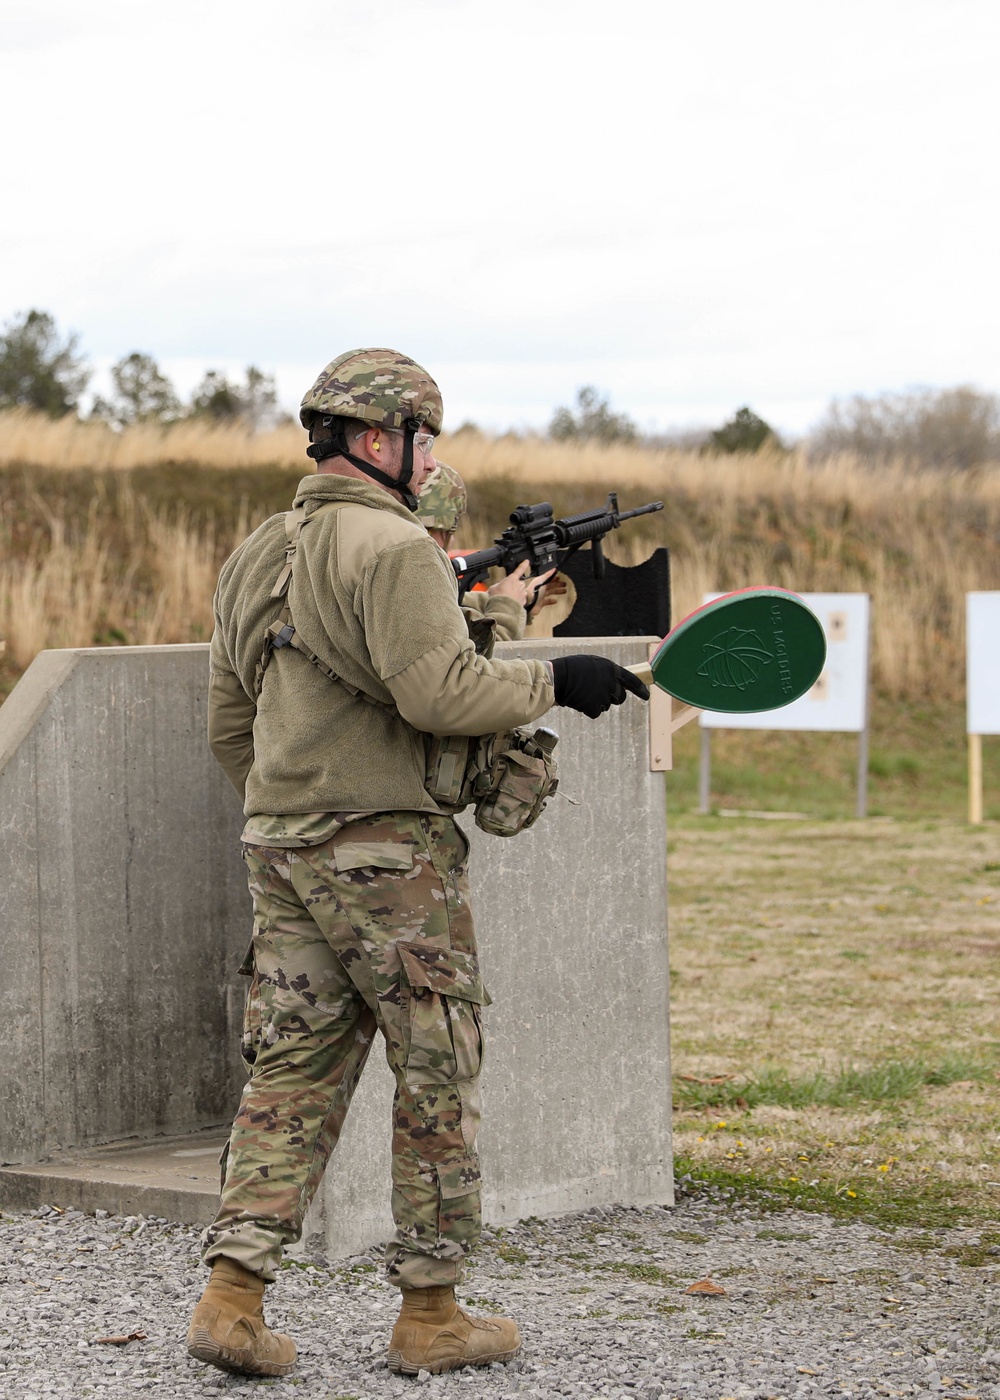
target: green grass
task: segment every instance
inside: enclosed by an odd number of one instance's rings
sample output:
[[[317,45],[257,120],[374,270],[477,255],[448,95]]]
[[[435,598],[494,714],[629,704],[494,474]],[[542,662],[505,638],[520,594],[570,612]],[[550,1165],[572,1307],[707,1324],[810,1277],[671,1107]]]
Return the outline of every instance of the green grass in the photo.
[[[705,1164],[684,1155],[675,1156],[675,1175],[680,1185],[679,1194],[706,1192],[747,1203],[760,1212],[776,1214],[791,1209],[825,1214],[846,1221],[860,1221],[884,1229],[930,1232],[964,1226],[995,1227],[996,1211],[970,1207],[955,1197],[962,1194],[947,1183],[924,1181],[916,1194],[908,1183],[887,1178],[873,1186],[857,1182],[850,1195],[830,1182],[806,1183],[763,1172]],[[938,1248],[939,1242],[930,1233],[902,1236],[893,1243],[916,1249]],[[987,1255],[990,1243],[961,1249],[963,1260]]]
[[[671,1005],[676,1151],[699,1164],[696,1175],[717,1170],[739,1190],[763,1190],[777,1199],[850,1214],[868,1209],[918,1221],[964,1207],[979,1222],[1000,1206],[997,1142],[1000,1131],[1000,1050],[991,1010],[997,1002],[1000,888],[993,831],[956,822],[754,822],[686,817],[673,823],[671,838]]]
[[[967,1243],[945,1247],[943,1252],[967,1267],[983,1267],[991,1263],[997,1263],[1000,1250],[1000,1230],[983,1230],[978,1243]]]
[[[464,1304],[469,1307],[494,1314],[499,1314],[503,1312],[503,1306],[491,1298],[470,1296],[464,1298]]]
[[[636,1281],[655,1284],[666,1287],[673,1286],[678,1282],[676,1278],[657,1266],[650,1264],[638,1264],[619,1261],[597,1263],[591,1267],[597,1272],[624,1275]]]
[[[711,809],[793,811],[824,819],[850,817],[855,814],[858,736],[847,734],[720,731],[712,733]],[[868,795],[869,817],[965,819],[967,811],[967,747],[964,705],[959,699],[935,703],[901,702],[877,693],[872,697]],[[674,769],[667,775],[668,811],[677,815],[697,810],[700,737],[698,724],[689,724],[674,739]],[[995,820],[1000,813],[1000,740],[984,740],[984,803],[987,819]]]
[[[515,1264],[523,1264],[528,1261],[529,1255],[521,1249],[511,1245],[502,1244],[497,1246],[496,1253],[499,1258],[508,1263]]]
[[[889,1060],[862,1068],[845,1068],[835,1075],[820,1072],[795,1077],[782,1068],[765,1067],[744,1078],[737,1078],[718,1085],[698,1084],[676,1078],[674,1087],[674,1102],[681,1108],[751,1109],[764,1105],[798,1108],[817,1106],[847,1108],[869,1104],[895,1104],[914,1096],[927,1086],[938,1087],[966,1081],[986,1082],[996,1074],[996,1064],[956,1056],[931,1066],[920,1059]]]

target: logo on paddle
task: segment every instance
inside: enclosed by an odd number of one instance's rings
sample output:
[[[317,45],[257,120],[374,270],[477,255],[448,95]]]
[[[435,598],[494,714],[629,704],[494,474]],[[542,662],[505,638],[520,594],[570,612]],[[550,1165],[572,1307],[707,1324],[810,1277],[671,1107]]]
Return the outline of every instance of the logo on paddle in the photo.
[[[758,679],[764,667],[774,659],[772,654],[765,649],[756,631],[731,626],[704,645],[704,660],[697,674],[709,680],[711,685],[745,690]]]
[[[826,657],[826,638],[820,621],[804,602],[789,591],[762,587],[745,589],[711,600],[677,624],[657,648],[650,666],[655,684],[676,699],[695,708],[726,714],[752,714],[778,708],[803,696],[820,674]]]

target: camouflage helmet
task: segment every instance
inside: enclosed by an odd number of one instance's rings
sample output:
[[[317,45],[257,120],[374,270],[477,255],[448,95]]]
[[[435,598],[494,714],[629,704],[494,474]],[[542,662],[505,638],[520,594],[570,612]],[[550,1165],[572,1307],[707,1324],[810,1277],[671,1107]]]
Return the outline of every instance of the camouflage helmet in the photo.
[[[426,528],[455,532],[467,506],[467,493],[463,480],[457,470],[439,461],[435,468],[427,478],[418,496],[417,517]]]
[[[388,348],[355,349],[339,356],[325,367],[303,399],[300,408],[300,422],[309,431],[317,418],[328,416],[353,418],[387,429],[419,424],[435,435],[442,431],[443,405],[438,385],[425,369],[408,357]]]

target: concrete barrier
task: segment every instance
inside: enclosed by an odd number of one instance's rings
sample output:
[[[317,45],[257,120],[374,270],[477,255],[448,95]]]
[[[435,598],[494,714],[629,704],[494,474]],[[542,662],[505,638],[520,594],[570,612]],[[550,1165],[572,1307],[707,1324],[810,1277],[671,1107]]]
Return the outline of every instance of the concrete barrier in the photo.
[[[244,983],[234,974],[249,937],[249,906],[238,845],[243,813],[205,743],[206,646],[47,651],[37,658],[0,711],[0,964],[4,967],[7,1014],[0,1022],[5,1092],[0,1098],[0,1163],[29,1163],[109,1141],[191,1133],[231,1119],[243,1079],[235,1049]],[[487,1216],[494,1222],[617,1201],[672,1200],[663,779],[649,771],[645,709],[632,701],[596,722],[556,710],[562,790],[534,829],[509,842],[487,836],[465,823],[473,841],[472,876],[485,977],[491,993],[481,1142]],[[391,1077],[376,1047],[306,1231],[333,1254],[353,1253],[388,1233],[388,1162]],[[555,656],[586,648],[629,663],[646,657],[641,639],[503,644],[501,655]]]
[[[206,647],[182,646],[51,651],[38,656],[0,710],[0,966],[4,968],[6,1015],[0,1018],[0,1059],[6,1090],[0,1097],[0,1161],[25,1162],[62,1150],[137,1135],[184,1132],[219,1122],[229,1111],[243,1079],[231,1052],[236,988],[227,999],[234,958],[247,943],[249,922],[239,845],[240,811],[205,742]]]

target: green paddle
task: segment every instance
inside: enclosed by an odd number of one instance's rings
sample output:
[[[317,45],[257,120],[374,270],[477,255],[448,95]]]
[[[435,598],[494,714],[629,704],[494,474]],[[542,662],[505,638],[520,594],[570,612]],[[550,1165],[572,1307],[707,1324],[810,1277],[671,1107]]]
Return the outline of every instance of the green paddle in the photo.
[[[727,594],[695,610],[672,629],[659,646],[649,666],[632,666],[630,670],[687,705],[722,713],[754,713],[778,708],[793,702],[811,688],[821,672],[826,658],[826,638],[819,620],[797,594],[779,588],[754,587]]]

